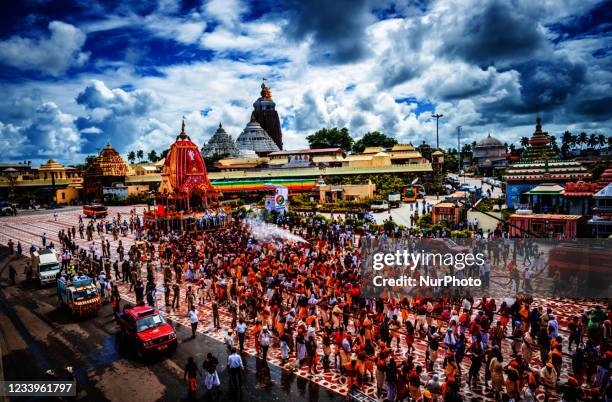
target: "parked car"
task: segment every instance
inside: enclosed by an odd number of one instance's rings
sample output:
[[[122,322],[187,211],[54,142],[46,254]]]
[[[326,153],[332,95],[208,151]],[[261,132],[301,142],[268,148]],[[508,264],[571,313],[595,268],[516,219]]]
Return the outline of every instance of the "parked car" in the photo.
[[[389,204],[387,200],[375,200],[371,205],[371,209],[375,211],[385,211],[389,209]]]
[[[13,209],[11,204],[7,201],[0,201],[0,215],[5,216],[13,215]]]

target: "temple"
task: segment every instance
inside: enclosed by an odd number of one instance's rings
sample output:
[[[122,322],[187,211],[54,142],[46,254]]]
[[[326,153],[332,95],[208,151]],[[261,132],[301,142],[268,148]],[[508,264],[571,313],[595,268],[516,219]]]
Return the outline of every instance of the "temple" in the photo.
[[[478,171],[481,174],[485,173],[489,175],[495,175],[497,169],[503,169],[507,166],[506,151],[506,147],[499,139],[492,137],[489,132],[488,136],[479,141],[474,148],[473,155],[474,162],[476,162]]]
[[[188,211],[192,209],[202,209],[207,207],[210,200],[216,200],[219,195],[210,183],[204,161],[197,146],[185,132],[185,125],[183,120],[181,132],[177,137],[176,142],[172,144],[165,160],[161,176],[162,180],[158,195],[165,203],[166,208]]]
[[[84,174],[84,190],[86,198],[90,198],[103,199],[103,187],[112,187],[118,184],[124,184],[126,176],[129,170],[127,165],[118,152],[108,144],[90,164]]]
[[[240,152],[244,156],[252,156],[255,154],[260,157],[267,156],[269,153],[280,150],[277,145],[262,126],[257,122],[253,116],[252,116],[250,121],[237,139],[236,144]]]
[[[279,116],[275,108],[275,103],[272,99],[271,90],[262,82],[260,97],[253,104],[254,109],[251,116],[251,121],[256,121],[274,142],[279,150],[283,150],[283,144],[281,126]]]
[[[559,160],[557,154],[551,145],[547,133],[542,130],[540,117],[536,121],[536,129],[521,157],[520,161],[509,166],[503,174],[503,178],[507,183],[506,195],[508,208],[520,209],[521,204],[527,204],[527,193],[539,185],[545,183],[565,185],[564,183],[590,179],[591,175],[578,161]]]
[[[202,149],[202,156],[207,157],[218,155],[222,155],[226,157],[234,157],[238,156],[239,152],[232,137],[226,132],[220,123],[218,128],[208,142]]]

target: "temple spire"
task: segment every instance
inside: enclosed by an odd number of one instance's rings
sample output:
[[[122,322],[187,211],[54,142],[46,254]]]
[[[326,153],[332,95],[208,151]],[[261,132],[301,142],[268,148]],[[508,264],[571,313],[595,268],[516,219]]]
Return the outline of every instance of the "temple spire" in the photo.
[[[181,131],[178,137],[181,139],[189,138],[185,132],[185,116],[183,116],[182,119]]]

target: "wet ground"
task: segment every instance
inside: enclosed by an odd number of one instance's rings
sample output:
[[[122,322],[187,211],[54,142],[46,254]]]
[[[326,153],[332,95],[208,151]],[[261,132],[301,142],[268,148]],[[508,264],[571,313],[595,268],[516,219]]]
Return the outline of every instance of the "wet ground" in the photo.
[[[211,351],[220,360],[219,373],[221,394],[216,396],[205,395],[201,386],[198,393],[198,400],[260,401],[288,400],[295,401],[331,401],[345,399],[336,393],[272,364],[266,366],[259,360],[247,354],[242,357],[247,368],[241,393],[229,388],[229,378],[225,368],[226,354],[224,344],[210,337],[200,334],[192,341],[190,330],[186,326],[174,324],[179,341],[178,351],[172,356],[162,356],[142,362],[128,352],[124,356],[117,351],[115,339],[118,327],[114,321],[110,305],[105,305],[97,317],[76,322],[64,311],[58,308],[55,287],[41,288],[37,285],[25,281],[22,265],[25,259],[18,260],[14,255],[9,257],[6,249],[2,249],[0,260],[0,345],[2,352],[5,381],[22,380],[45,380],[45,370],[52,369],[65,378],[64,366],[75,366],[77,377],[78,400],[143,401],[170,401],[187,400],[186,385],[183,381],[183,368],[189,356],[194,356],[200,366],[206,354]],[[16,286],[10,285],[8,278],[8,264],[14,265],[19,274]]]

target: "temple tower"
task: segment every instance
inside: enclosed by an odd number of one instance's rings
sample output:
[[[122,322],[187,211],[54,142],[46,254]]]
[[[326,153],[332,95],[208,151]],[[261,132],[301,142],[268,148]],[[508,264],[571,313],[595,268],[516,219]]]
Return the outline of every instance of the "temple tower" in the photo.
[[[282,150],[283,146],[281,126],[279,116],[275,108],[275,103],[272,99],[271,90],[262,82],[260,97],[253,104],[254,109],[252,113],[252,119],[258,123],[272,139],[278,147],[278,148]]]

